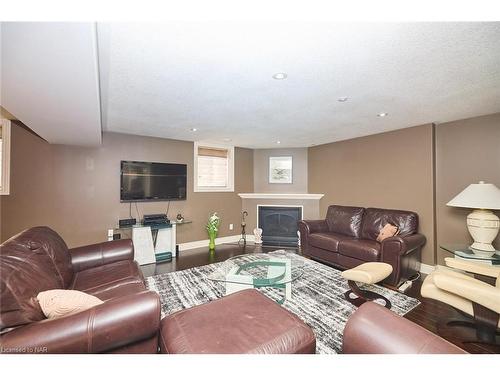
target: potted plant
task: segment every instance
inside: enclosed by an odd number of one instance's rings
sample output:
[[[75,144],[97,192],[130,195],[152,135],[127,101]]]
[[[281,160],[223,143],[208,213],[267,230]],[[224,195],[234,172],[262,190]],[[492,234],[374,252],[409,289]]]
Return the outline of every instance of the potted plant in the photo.
[[[215,238],[217,237],[219,225],[220,225],[220,219],[217,215],[217,212],[214,212],[209,218],[206,227],[209,237],[209,250],[211,251],[215,250]]]

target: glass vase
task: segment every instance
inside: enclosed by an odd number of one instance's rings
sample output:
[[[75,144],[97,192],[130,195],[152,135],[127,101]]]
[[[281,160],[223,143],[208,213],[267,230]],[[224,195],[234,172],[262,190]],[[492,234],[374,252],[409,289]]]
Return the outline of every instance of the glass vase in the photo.
[[[209,234],[209,249],[210,251],[214,251],[215,249],[215,236],[216,238],[215,234]]]

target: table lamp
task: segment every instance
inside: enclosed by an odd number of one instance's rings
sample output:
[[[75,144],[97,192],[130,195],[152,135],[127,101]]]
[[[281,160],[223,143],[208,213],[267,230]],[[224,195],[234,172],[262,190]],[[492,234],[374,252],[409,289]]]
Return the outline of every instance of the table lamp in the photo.
[[[475,242],[469,248],[476,254],[490,256],[494,254],[496,250],[492,245],[492,241],[496,238],[500,227],[500,219],[491,210],[500,210],[500,189],[493,184],[487,183],[480,181],[479,183],[470,185],[446,204],[447,206],[469,208],[475,209],[467,216],[467,226],[469,231]]]

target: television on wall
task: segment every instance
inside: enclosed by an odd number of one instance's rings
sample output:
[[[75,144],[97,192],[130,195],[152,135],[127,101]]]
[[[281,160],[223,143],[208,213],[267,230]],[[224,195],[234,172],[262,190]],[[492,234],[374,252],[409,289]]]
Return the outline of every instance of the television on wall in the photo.
[[[187,164],[180,164],[149,162],[128,161],[121,161],[121,171],[120,198],[121,202],[146,201],[186,200],[187,168]]]

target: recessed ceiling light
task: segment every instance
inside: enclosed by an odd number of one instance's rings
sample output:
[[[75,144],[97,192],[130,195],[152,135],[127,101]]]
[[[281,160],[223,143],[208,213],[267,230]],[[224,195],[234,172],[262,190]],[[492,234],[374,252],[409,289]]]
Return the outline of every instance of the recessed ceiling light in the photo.
[[[190,130],[191,132],[195,132],[199,129],[195,128],[191,128]]]
[[[282,142],[279,140],[277,140],[276,143],[279,144]]]
[[[340,97],[336,100],[339,102],[345,102],[350,98],[346,97]]]
[[[389,113],[383,112],[376,115],[379,117],[386,117],[388,114]]]
[[[282,73],[277,73],[272,76],[274,79],[278,80],[282,80],[287,78],[287,75],[288,74],[280,72]]]

